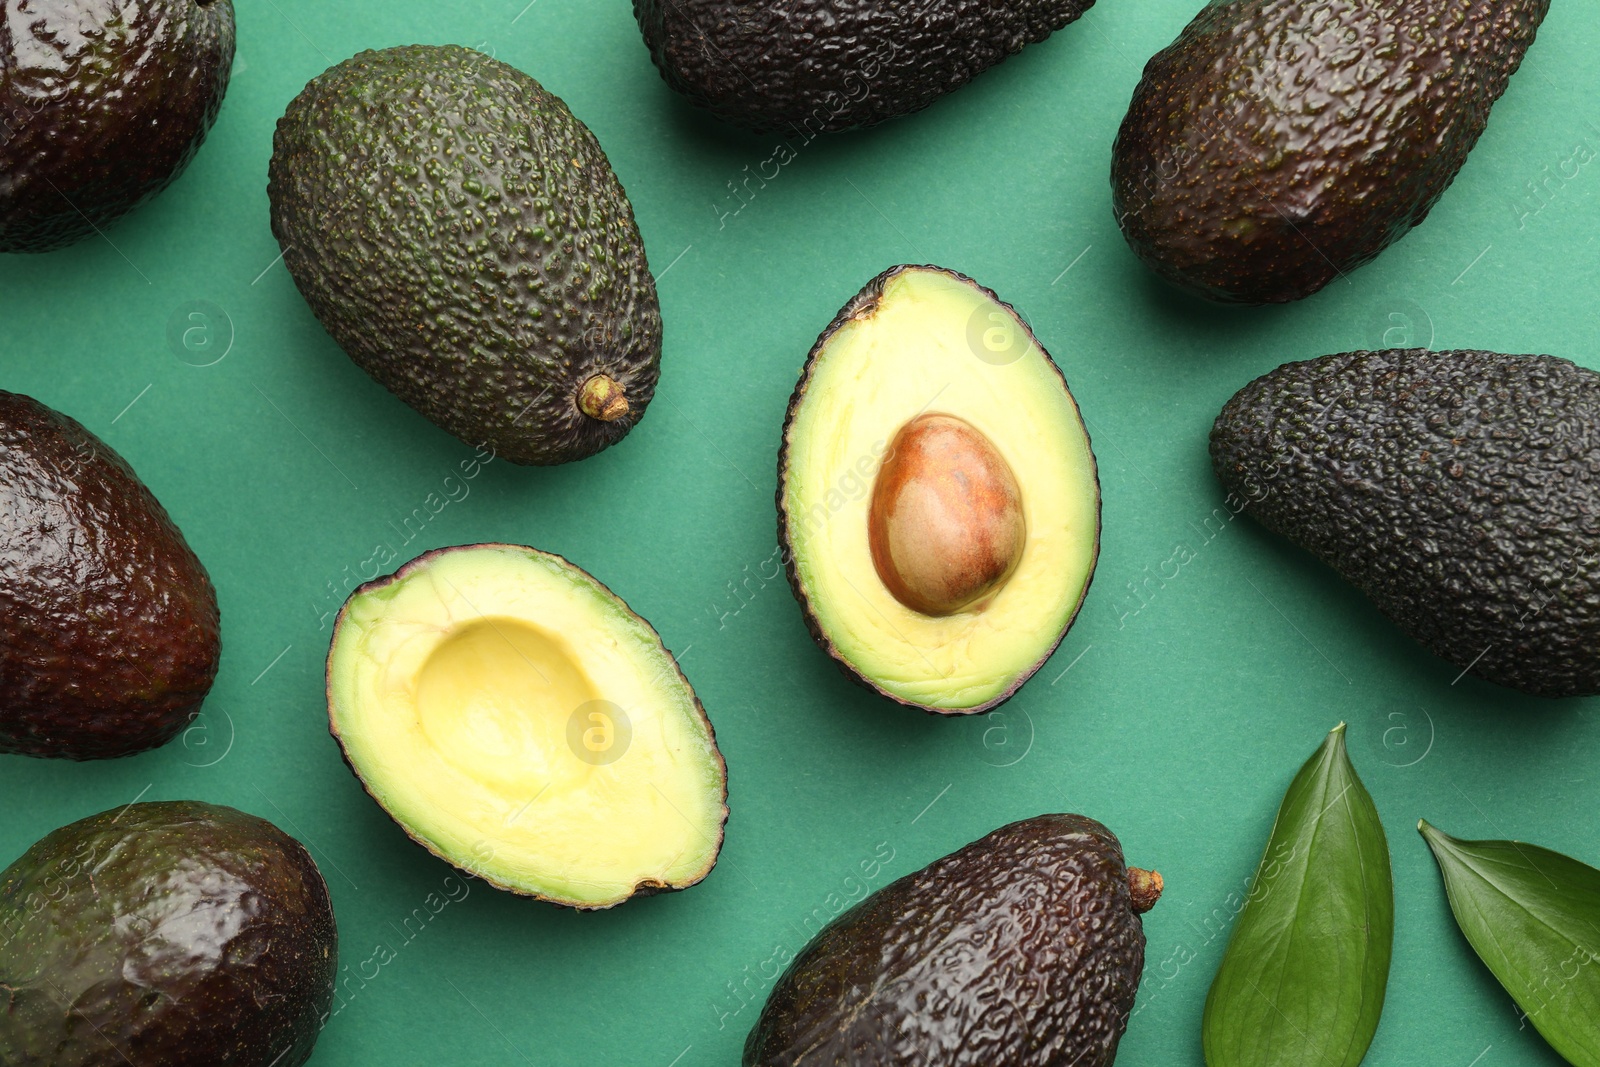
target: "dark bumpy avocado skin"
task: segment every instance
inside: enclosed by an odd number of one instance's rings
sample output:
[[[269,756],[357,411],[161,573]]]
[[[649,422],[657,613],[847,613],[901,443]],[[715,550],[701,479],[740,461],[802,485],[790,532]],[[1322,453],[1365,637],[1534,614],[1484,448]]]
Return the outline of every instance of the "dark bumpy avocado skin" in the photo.
[[[1550,0],[1221,0],[1206,7],[1173,44],[1149,61],[1116,141],[1112,175],[1116,214],[1128,243],[1143,260],[1170,281],[1214,300],[1258,304],[1299,300],[1373,258],[1425,218],[1461,168],[1535,35]]]
[[[1097,567],[1100,544],[1100,530],[1097,522],[1088,575],[1082,595],[1056,641],[1038,662],[1020,675],[1013,685],[986,704],[956,712],[917,705],[889,692],[856,670],[822,629],[800,576],[799,566],[788,543],[789,515],[783,491],[789,476],[788,462],[791,427],[809,386],[815,361],[838,328],[854,319],[870,315],[881,300],[886,286],[895,276],[907,270],[922,269],[941,272],[982,292],[1004,310],[1016,315],[1015,309],[991,290],[958,271],[932,265],[921,267],[904,264],[889,268],[870,280],[838,313],[820,335],[809,352],[800,377],[787,405],[778,460],[776,501],[778,545],[782,546],[787,581],[800,607],[808,633],[847,678],[858,685],[903,706],[915,707],[931,715],[973,715],[991,711],[1010,700],[1050,657],[1076,621]],[[1061,370],[1019,314],[1016,319],[1061,379],[1063,389],[1071,395]],[[1097,516],[1101,505],[1097,465],[1094,471]]]
[[[1044,815],[1009,825],[872,895],[818,933],[778,981],[745,1045],[743,1067],[1104,1067],[1113,1062],[1142,972],[1145,939],[1140,918],[1132,909],[1126,869],[1118,839],[1099,822],[1077,815]]]
[[[0,1012],[0,1062],[9,1067],[297,1067],[307,1060],[332,1003],[337,962],[336,924],[325,884],[305,848],[268,822],[230,808],[194,802],[139,803],[87,818],[44,837],[0,876],[0,991],[5,993],[5,1010]]]
[[[318,75],[292,103],[278,124],[269,180],[273,231],[284,250],[286,264],[317,318],[353,360],[389,390],[445,430],[516,464],[552,464],[583,458],[619,441],[644,414],[658,379],[662,329],[656,292],[630,205],[595,137],[561,102],[525,73],[460,46],[414,46],[362,53]],[[608,421],[583,413],[577,400],[584,383],[601,372],[622,386],[628,410]]]
[[[7,0],[0,4],[0,252],[45,252],[85,238],[167,186],[188,165],[215,119],[227,88],[234,52],[234,13],[230,0]]]
[[[760,132],[779,131],[803,137],[872,124],[923,109],[983,71],[1081,17],[1094,0],[907,0],[893,4],[841,2],[837,0],[633,0],[634,11],[655,64],[671,87],[725,121]]]
[[[0,392],[0,619],[0,752],[83,760],[121,756],[159,746],[180,731],[197,712],[216,675],[220,653],[219,616],[215,591],[205,570],[163,508],[118,455],[78,423],[23,395]]]
[[[1407,633],[1453,665],[1489,681],[1541,695],[1566,696],[1600,693],[1600,440],[1600,374],[1550,356],[1513,356],[1480,351],[1393,350],[1334,355],[1286,365],[1243,388],[1222,410],[1211,433],[1211,457],[1218,478],[1260,522],[1310,551],[1354,584]]]

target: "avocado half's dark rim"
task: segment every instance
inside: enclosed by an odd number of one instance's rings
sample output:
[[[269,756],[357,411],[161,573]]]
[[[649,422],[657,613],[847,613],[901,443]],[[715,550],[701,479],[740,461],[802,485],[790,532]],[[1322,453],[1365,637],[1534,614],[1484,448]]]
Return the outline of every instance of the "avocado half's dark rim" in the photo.
[[[1089,432],[1074,397],[1058,365],[1023,317],[994,291],[958,271],[934,265],[900,264],[883,271],[866,284],[839,312],[819,336],[809,352],[786,411],[777,466],[776,506],[778,539],[790,588],[799,604],[809,634],[850,680],[897,704],[940,717],[962,717],[990,712],[1006,702],[1050,659],[1078,617],[1094,577],[1100,549],[1101,486]],[[943,708],[922,704],[888,692],[856,669],[823,632],[800,579],[788,538],[789,515],[784,499],[793,421],[810,384],[818,355],[837,330],[849,321],[870,316],[878,304],[889,281],[909,271],[927,271],[942,274],[977,290],[1014,317],[1056,375],[1085,435],[1094,490],[1095,525],[1093,545],[1083,589],[1064,626],[1038,661],[1024,670],[1008,688],[985,703],[969,708]]]
[[[634,898],[681,891],[699,883],[716,867],[724,843],[729,812],[726,761],[716,741],[715,730],[695,690],[654,627],[598,578],[560,555],[523,545],[498,542],[486,542],[437,548],[421,554],[388,575],[363,583],[351,592],[335,619],[324,675],[324,690],[328,705],[329,732],[338,745],[341,757],[368,795],[411,841],[462,873],[509,893],[580,911],[607,910]],[[722,817],[716,828],[710,860],[704,869],[676,886],[650,880],[638,882],[630,892],[611,901],[597,904],[578,903],[503,883],[487,874],[466,868],[408,827],[383,802],[350,758],[333,716],[333,698],[331,674],[333,645],[355,598],[401,580],[437,558],[452,553],[479,549],[508,550],[544,557],[585,575],[655,636],[672,663],[673,671],[690,694],[696,713],[705,730],[722,777],[721,803]]]

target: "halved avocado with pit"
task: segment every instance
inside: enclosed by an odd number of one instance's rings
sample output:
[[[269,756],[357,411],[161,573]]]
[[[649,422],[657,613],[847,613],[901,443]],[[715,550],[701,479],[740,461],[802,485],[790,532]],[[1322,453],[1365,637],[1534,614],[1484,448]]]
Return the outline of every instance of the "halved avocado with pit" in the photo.
[[[327,689],[332,732],[367,791],[412,838],[446,861],[500,888],[583,909],[610,908],[635,894],[686,888],[704,878],[716,861],[727,815],[726,769],[704,709],[655,630],[598,580],[561,557],[518,545],[484,544],[437,550],[354,592],[339,615],[329,652]]]
[[[988,711],[1008,699],[1048,658],[1069,629],[1087,592],[1098,556],[1100,504],[1097,470],[1087,430],[1061,372],[1021,318],[992,292],[959,273],[932,266],[897,266],[876,277],[843,308],[812,349],[788,408],[778,471],[779,535],[791,583],[813,638],[855,680],[897,702],[942,715]]]

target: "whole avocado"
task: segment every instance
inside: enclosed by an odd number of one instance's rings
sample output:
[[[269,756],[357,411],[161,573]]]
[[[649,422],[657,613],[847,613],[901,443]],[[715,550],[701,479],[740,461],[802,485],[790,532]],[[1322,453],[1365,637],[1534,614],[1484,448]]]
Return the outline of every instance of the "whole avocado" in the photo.
[[[1210,451],[1216,475],[1247,513],[1329,564],[1412,637],[1465,673],[1541,696],[1600,694],[1600,467],[1600,374],[1551,356],[1412,349],[1345,353],[1286,365],[1247,385],[1225,405],[1211,432]]]
[[[807,140],[819,133],[870,125],[923,109],[987,69],[1078,19],[1094,0],[906,0],[896,3],[847,3],[836,0],[786,0],[754,4],[739,0],[633,0],[634,12],[654,62],[669,86],[725,121],[760,132],[781,131]]]
[[[0,875],[0,989],[6,993],[6,1010],[0,1013],[0,1062],[9,1067],[298,1067],[307,1060],[332,1004],[337,963],[336,923],[325,884],[305,848],[270,823],[232,808],[180,801],[133,804],[81,820],[44,837]]]
[[[289,106],[277,127],[269,176],[272,227],[290,272],[316,317],[351,358],[381,384],[443,429],[516,464],[554,464],[584,458],[620,440],[642,418],[658,380],[662,325],[655,287],[629,202],[596,139],[559,99],[514,67],[464,47],[420,45],[360,53],[314,78]]]
[[[1137,255],[1166,279],[1217,301],[1263,304],[1299,300],[1369,261],[1423,220],[1464,164],[1547,12],[1549,0],[1219,0],[1206,6],[1173,44],[1149,61],[1115,142],[1112,173],[1115,212],[1124,235]]]
[[[164,744],[189,723],[214,682],[220,654],[217,596],[206,571],[164,509],[120,456],[77,422],[26,396],[0,391],[0,620],[0,752],[81,760],[123,756]]]
[[[171,183],[191,161],[217,116],[228,84],[236,42],[232,0],[50,0],[44,3],[11,2],[0,6],[0,252],[48,252],[92,235]]]
[[[743,1067],[1105,1067],[1113,1062],[1141,978],[1145,942],[1140,916],[1162,892],[1160,875],[1125,866],[1119,841],[1102,824],[1081,816],[1055,813],[1012,823],[873,894],[822,929],[778,980],[744,1047]]]

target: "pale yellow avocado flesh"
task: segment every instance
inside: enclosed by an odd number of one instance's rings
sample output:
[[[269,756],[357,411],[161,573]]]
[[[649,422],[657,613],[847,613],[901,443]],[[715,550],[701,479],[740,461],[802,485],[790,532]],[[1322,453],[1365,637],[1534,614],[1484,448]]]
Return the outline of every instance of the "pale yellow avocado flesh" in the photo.
[[[358,590],[342,614],[330,651],[328,688],[332,728],[369,792],[411,835],[447,861],[504,888],[582,907],[609,907],[644,887],[680,888],[703,878],[715,861],[726,816],[725,767],[694,694],[653,629],[586,573],[558,557],[516,546],[473,546],[424,556],[386,582]]]
[[[943,271],[913,267],[889,278],[876,308],[841,325],[817,352],[786,432],[786,473],[782,488],[788,544],[809,612],[834,651],[857,674],[892,696],[925,708],[954,711],[980,708],[1009,692],[1041,664],[1072,620],[1090,580],[1098,548],[1099,496],[1095,464],[1082,418],[1055,367],[1014,314],[978,287]],[[873,483],[890,441],[905,423],[929,411],[953,415],[976,427],[1003,456],[1018,479],[1027,533],[1020,562],[1002,588],[979,609],[938,617],[915,612],[892,595],[875,570],[868,542],[868,515]]]

